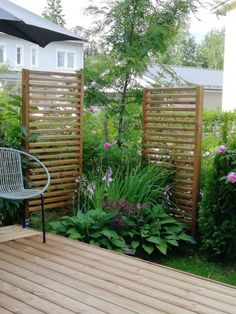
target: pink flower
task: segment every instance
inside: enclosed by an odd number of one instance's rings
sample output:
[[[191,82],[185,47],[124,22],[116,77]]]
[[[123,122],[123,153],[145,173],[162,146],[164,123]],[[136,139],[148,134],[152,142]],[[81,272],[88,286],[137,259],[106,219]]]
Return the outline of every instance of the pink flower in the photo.
[[[226,145],[220,145],[218,148],[218,152],[221,153],[225,153],[228,149]]]
[[[109,143],[104,143],[103,147],[106,149],[109,149],[111,146],[111,144]]]
[[[227,176],[227,181],[231,183],[236,183],[236,172],[230,172]]]
[[[98,110],[96,107],[92,106],[89,108],[89,109],[91,113],[96,113]]]

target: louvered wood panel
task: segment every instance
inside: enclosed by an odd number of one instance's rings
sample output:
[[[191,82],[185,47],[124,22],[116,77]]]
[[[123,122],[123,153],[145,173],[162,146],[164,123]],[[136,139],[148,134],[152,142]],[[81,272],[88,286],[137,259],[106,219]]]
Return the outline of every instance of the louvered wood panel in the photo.
[[[83,94],[83,82],[81,74],[73,73],[63,73],[23,70],[22,76],[23,92],[23,124],[28,131],[29,136],[28,140],[25,144],[26,151],[34,155],[48,167],[51,177],[51,183],[47,192],[45,192],[45,208],[47,209],[64,207],[72,205],[73,192],[76,187],[76,180],[82,169],[82,116]],[[35,168],[32,163],[30,170],[27,175],[31,185],[37,188],[41,186],[45,183],[45,177],[41,168]],[[35,199],[28,202],[28,211],[35,211],[41,209],[39,199]]]
[[[144,89],[143,100],[143,157],[147,158],[152,162],[161,162],[163,163],[170,162],[175,166],[176,172],[174,180],[175,186],[175,196],[178,207],[185,213],[184,217],[184,221],[194,235],[196,227],[196,212],[199,193],[200,171],[201,150],[202,100],[202,87],[181,87],[179,88],[166,88]],[[173,214],[176,218],[183,220],[183,215]]]

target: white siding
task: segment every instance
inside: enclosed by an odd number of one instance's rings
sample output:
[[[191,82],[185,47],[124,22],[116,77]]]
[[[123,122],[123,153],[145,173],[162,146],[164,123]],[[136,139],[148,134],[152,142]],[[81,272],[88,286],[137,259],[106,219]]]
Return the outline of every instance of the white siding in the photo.
[[[203,108],[211,110],[217,108],[221,110],[222,106],[222,91],[220,90],[204,90],[203,99]]]
[[[55,42],[51,43],[44,48],[34,45],[30,42],[5,34],[0,34],[0,44],[6,45],[6,58],[7,62],[10,66],[11,70],[19,71],[23,68],[30,69],[35,69],[47,71],[57,71],[68,72],[83,69],[83,44],[79,42],[63,41],[65,42]],[[57,50],[69,51],[73,51],[75,54],[75,69],[59,68],[57,66]],[[22,66],[16,66],[16,49],[17,45],[23,47],[23,59]],[[31,66],[31,52],[32,47],[38,47],[38,66]]]
[[[236,7],[234,6],[231,10],[227,12],[226,19],[226,25],[225,27],[226,31],[225,42],[224,65],[223,90],[223,105],[222,107],[223,111],[228,111],[236,109],[236,36],[235,38],[236,30]]]

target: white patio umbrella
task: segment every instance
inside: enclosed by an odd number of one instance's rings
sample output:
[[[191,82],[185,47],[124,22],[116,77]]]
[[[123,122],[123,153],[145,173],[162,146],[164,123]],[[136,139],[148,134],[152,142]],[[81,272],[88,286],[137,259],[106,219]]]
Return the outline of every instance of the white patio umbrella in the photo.
[[[39,16],[9,1],[5,0],[0,0],[0,32],[6,33],[13,36],[24,39],[39,45],[39,46],[44,47],[51,42],[56,41],[72,40],[83,41],[87,41],[72,32],[62,27]]]

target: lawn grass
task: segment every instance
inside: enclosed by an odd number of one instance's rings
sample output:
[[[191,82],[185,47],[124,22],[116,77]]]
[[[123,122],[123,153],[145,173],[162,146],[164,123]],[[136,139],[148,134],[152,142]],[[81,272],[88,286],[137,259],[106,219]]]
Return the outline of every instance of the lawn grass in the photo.
[[[185,253],[186,254],[175,254],[168,257],[161,257],[155,260],[155,262],[172,268],[187,272],[221,282],[232,285],[236,286],[236,263],[228,264],[210,262],[205,259],[200,253],[196,251],[190,255]]]
[[[173,252],[167,256],[163,256],[159,255],[155,258],[151,258],[148,256],[140,256],[141,258],[176,269],[197,275],[228,284],[236,286],[236,262],[233,264],[227,265],[223,263],[216,263],[207,261],[205,257],[200,254],[198,250],[191,250],[187,251],[179,251]],[[65,215],[72,215],[72,212],[65,209],[60,211],[60,213],[57,211],[49,210],[45,212],[46,230],[50,232],[50,227],[49,223],[56,220]],[[32,213],[30,220],[30,227],[38,229],[41,228],[41,212]]]

